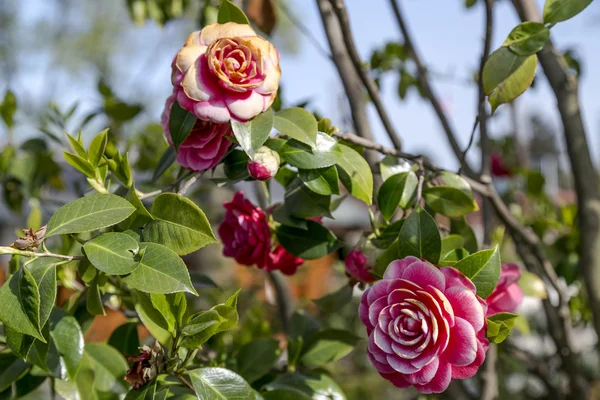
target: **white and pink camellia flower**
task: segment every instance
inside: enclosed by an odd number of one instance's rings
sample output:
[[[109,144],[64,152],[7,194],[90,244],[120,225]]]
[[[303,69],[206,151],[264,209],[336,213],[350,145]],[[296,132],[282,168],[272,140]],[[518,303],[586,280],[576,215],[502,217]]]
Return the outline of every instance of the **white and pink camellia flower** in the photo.
[[[369,359],[381,376],[401,388],[413,386],[421,393],[439,393],[446,390],[452,379],[465,379],[473,376],[484,361],[489,342],[486,338],[486,303],[476,295],[475,285],[457,270],[450,267],[439,268],[427,262],[414,257],[409,257],[390,263],[383,278],[363,293],[359,314],[369,333],[368,353]]]
[[[264,181],[271,179],[278,171],[280,164],[280,158],[278,153],[265,146],[261,146],[255,153],[252,158],[248,163],[248,169],[250,176],[257,180]]]
[[[281,73],[279,63],[279,54],[272,44],[257,35],[249,25],[228,22],[224,24],[213,23],[191,34],[183,47],[174,58],[172,66],[172,82],[175,88],[176,98],[181,107],[195,114],[199,119],[208,120],[217,123],[224,123],[234,120],[244,123],[269,108],[276,97]]]
[[[176,161],[183,167],[197,172],[214,168],[222,159],[232,144],[226,137],[234,135],[228,123],[219,124],[208,121],[196,120],[191,132],[184,142],[179,146],[176,157]],[[169,119],[172,106],[175,101],[175,94],[173,94],[167,99],[161,119],[161,123],[167,139],[170,145],[173,146],[169,126]]]

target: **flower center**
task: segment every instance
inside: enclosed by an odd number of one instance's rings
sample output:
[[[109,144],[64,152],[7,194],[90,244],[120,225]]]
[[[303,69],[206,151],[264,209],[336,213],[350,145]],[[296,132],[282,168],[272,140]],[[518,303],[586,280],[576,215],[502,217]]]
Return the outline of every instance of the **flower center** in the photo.
[[[249,41],[239,37],[233,38],[224,38],[214,41],[208,48],[206,53],[210,71],[218,78],[218,82],[225,88],[234,91],[241,92],[245,92],[250,89],[260,86],[264,80],[261,51]]]

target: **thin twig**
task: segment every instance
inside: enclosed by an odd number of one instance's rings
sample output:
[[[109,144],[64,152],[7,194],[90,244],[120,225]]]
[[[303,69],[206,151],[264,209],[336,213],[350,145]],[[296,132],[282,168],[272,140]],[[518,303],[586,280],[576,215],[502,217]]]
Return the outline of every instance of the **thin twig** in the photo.
[[[491,344],[486,354],[485,365],[484,363],[483,382],[484,382],[481,394],[481,400],[494,400],[498,398],[498,379],[496,371],[496,365],[498,354],[498,349],[496,344]]]
[[[460,166],[458,171],[459,175],[463,170],[463,166],[466,165],[466,157],[468,152],[472,146],[473,142],[474,144],[474,139],[480,119],[479,120],[479,115],[477,115],[469,138],[469,141],[460,158],[459,163],[460,161]]]
[[[423,159],[418,159],[417,158],[416,163],[419,167],[417,172],[418,182],[417,186],[416,193],[415,207],[419,206],[421,202],[424,180],[425,173],[423,163]]]
[[[172,184],[171,184],[167,187],[166,188],[143,194],[139,195],[139,199],[142,200],[153,197],[157,196],[163,193],[170,192],[179,184],[188,177],[194,173],[190,171],[177,178]]]
[[[289,319],[291,316],[294,307],[292,298],[289,292],[289,289],[283,277],[276,271],[267,271],[267,276],[274,289],[282,327],[284,333],[289,333]]]
[[[194,393],[196,393],[194,387],[182,376],[184,375],[175,375],[176,378],[181,382]]]
[[[72,256],[53,253],[48,252],[44,253],[40,253],[29,251],[19,251],[15,253],[22,256],[34,258],[54,258],[66,260],[70,261],[77,260],[84,260],[87,258],[83,256]]]
[[[350,27],[349,18],[347,13],[345,4],[343,0],[330,0],[333,10],[337,17],[342,31],[344,42],[355,69],[363,85],[367,91],[386,130],[391,141],[396,149],[401,149],[401,140],[390,119],[385,108],[378,89],[373,79],[369,76],[369,72],[363,63],[357,50]]]
[[[196,182],[199,178],[203,175],[204,171],[196,173],[187,181],[186,181],[182,188],[179,190],[178,194],[183,196]]]

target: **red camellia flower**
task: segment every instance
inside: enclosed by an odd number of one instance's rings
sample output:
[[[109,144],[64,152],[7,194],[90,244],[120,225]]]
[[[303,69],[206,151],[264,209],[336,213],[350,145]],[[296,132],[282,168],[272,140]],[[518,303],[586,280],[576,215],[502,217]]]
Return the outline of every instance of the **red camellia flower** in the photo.
[[[176,157],[176,161],[183,167],[197,172],[214,168],[222,159],[232,144],[226,137],[233,135],[232,129],[228,123],[220,124],[214,123],[209,121],[197,120],[190,134],[179,147]],[[173,147],[169,126],[169,119],[172,106],[175,100],[175,94],[172,94],[167,100],[161,119],[162,126],[169,144]]]
[[[270,270],[279,270],[283,273],[287,275],[293,275],[297,269],[297,268],[305,261],[301,258],[296,257],[289,253],[279,244],[273,251],[269,253],[269,258],[268,263],[265,269]]]
[[[491,153],[491,171],[493,176],[500,177],[509,177],[513,175],[511,171],[506,167],[504,159],[501,154],[495,153]]]
[[[256,265],[261,268],[266,266],[269,260],[269,255],[271,248],[271,235],[266,215],[260,208],[254,206],[251,202],[244,198],[243,192],[239,191],[235,193],[231,202],[225,203],[226,212],[225,217],[218,230],[220,236],[224,246],[224,255],[233,258],[239,263],[248,266]]]
[[[345,260],[345,268],[347,273],[358,281],[367,283],[375,281],[375,277],[369,273],[373,266],[367,265],[367,259],[363,253],[363,252],[357,249],[353,249],[347,256]]]
[[[514,312],[522,302],[524,295],[522,290],[517,283],[521,276],[521,272],[519,266],[516,264],[503,264],[500,277],[497,286],[486,300],[488,307],[486,317],[488,317],[501,312]]]
[[[420,393],[439,393],[446,390],[452,379],[462,379],[472,377],[484,361],[489,342],[486,338],[486,303],[477,296],[474,284],[457,270],[450,267],[439,268],[427,262],[414,257],[408,257],[390,264],[381,280],[364,292],[359,310],[359,315],[369,334],[368,353],[369,359],[381,376],[402,389],[413,385]]]

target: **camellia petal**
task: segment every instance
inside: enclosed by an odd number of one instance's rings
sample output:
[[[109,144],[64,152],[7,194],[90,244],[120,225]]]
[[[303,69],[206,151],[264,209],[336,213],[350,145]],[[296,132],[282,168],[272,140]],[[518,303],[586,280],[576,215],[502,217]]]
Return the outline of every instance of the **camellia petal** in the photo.
[[[233,22],[228,22],[224,24],[215,23],[205,26],[201,31],[199,37],[199,43],[205,45],[209,45],[216,40],[223,38],[240,37],[249,37],[256,36],[255,32],[248,24],[240,24]]]

